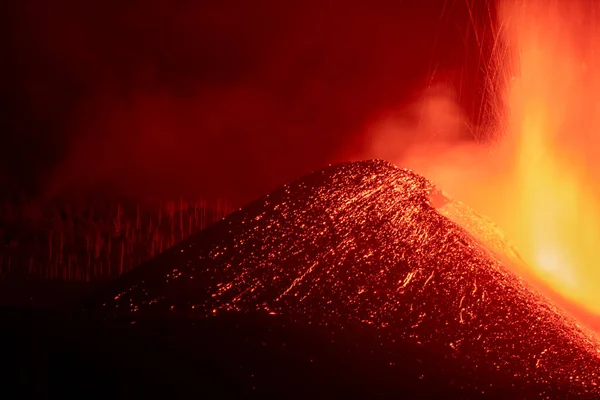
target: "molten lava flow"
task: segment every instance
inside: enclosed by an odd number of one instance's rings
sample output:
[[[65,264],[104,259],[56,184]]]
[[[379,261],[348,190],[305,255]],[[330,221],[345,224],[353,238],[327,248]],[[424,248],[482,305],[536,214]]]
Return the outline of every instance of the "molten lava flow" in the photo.
[[[600,46],[600,38],[594,2],[550,0],[513,0],[500,3],[500,30],[506,41],[508,53],[498,58],[496,66],[505,71],[504,126],[504,146],[512,156],[510,187],[504,200],[508,205],[500,223],[506,229],[524,257],[533,267],[531,272],[565,297],[596,313],[600,313],[600,207],[597,178],[600,123],[600,61],[596,53]]]

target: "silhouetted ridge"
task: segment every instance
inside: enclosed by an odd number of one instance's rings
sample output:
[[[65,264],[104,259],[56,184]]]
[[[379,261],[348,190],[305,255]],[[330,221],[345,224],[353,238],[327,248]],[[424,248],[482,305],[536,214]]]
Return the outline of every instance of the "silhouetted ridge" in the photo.
[[[220,315],[225,312],[255,312],[285,316],[299,322],[323,326],[338,333],[351,326],[366,326],[376,332],[383,347],[402,340],[439,350],[449,357],[463,358],[475,371],[498,373],[510,385],[541,385],[540,394],[548,394],[551,388],[576,396],[595,394],[599,383],[600,360],[598,343],[566,316],[510,272],[495,255],[501,248],[489,250],[446,216],[455,209],[466,210],[439,192],[426,178],[383,161],[373,160],[330,166],[291,183],[254,202],[165,253],[118,282],[103,306],[108,313],[131,313],[133,318],[150,313],[182,314],[201,317]],[[403,355],[390,352],[390,361],[401,359]]]

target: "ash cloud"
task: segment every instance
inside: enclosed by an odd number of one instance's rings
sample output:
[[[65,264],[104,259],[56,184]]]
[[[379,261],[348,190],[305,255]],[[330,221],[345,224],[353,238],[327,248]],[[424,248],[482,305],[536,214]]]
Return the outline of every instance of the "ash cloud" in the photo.
[[[466,60],[464,28],[468,22],[468,10],[449,6],[446,1],[414,2],[303,1],[286,4],[270,0],[253,2],[232,0],[216,2],[120,1],[92,2],[30,0],[4,6],[6,37],[3,45],[9,57],[3,77],[3,100],[7,105],[4,154],[5,168],[16,181],[29,182],[40,193],[56,193],[71,188],[89,190],[103,185],[135,195],[215,195],[242,203],[324,164],[364,155],[368,129],[385,111],[409,102],[426,84],[433,70],[448,72],[448,80],[456,82]],[[460,99],[468,111],[473,97],[465,92]],[[408,131],[404,140],[417,141]]]

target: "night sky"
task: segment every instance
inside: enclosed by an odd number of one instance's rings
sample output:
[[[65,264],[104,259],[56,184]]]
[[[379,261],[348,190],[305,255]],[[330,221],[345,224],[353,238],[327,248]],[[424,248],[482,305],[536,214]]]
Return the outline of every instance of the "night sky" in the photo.
[[[468,0],[348,1],[305,0],[301,2],[221,0],[217,1],[109,0],[98,2],[74,0],[17,0],[1,5],[2,46],[0,176],[2,184],[22,188],[32,195],[59,193],[67,188],[86,190],[103,187],[136,195],[215,195],[241,203],[330,162],[362,158],[369,124],[380,114],[410,104],[433,79],[460,89],[459,103],[472,118],[478,112],[482,77],[477,40],[469,26]],[[470,6],[477,24],[491,17],[484,1]]]

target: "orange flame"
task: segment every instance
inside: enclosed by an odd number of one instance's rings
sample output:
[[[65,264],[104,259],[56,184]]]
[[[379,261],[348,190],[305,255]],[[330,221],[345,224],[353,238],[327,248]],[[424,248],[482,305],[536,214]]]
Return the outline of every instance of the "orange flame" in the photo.
[[[495,28],[492,59],[487,72],[487,94],[499,95],[499,101],[486,105],[483,121],[499,121],[493,126],[478,127],[477,136],[499,138],[491,150],[487,144],[467,142],[457,139],[473,132],[451,91],[429,86],[428,95],[414,107],[386,115],[369,126],[370,147],[367,156],[383,158],[412,169],[433,181],[455,198],[464,202],[497,223],[529,266],[517,266],[519,274],[582,321],[600,332],[600,25],[594,0],[498,0],[498,22]],[[410,123],[416,119],[421,122],[417,125]]]
[[[600,39],[594,2],[551,0],[513,0],[500,3],[500,28],[508,46],[508,53],[498,60],[498,66],[506,71],[503,125],[504,136],[502,145],[511,155],[511,172],[504,200],[508,205],[501,223],[532,268],[531,272],[556,291],[594,313],[600,314],[600,204],[598,175],[600,164],[598,150],[600,142],[600,62],[596,53],[600,50]]]

